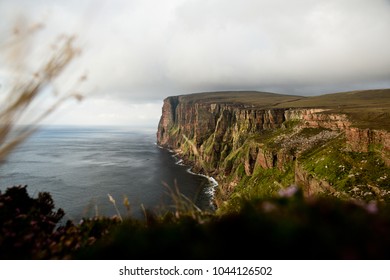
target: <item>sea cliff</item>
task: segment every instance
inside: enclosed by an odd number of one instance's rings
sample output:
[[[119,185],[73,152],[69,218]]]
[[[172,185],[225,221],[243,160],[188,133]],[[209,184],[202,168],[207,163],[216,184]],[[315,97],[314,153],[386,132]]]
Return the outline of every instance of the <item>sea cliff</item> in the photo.
[[[309,98],[257,92],[217,92],[167,97],[164,101],[161,118],[158,126],[157,141],[159,145],[176,151],[198,172],[215,177],[220,182],[215,202],[219,206],[234,208],[234,201],[243,198],[250,199],[273,195],[285,187],[296,185],[301,188],[306,196],[325,194],[347,199],[385,201],[390,198],[389,162],[390,146],[390,134],[387,128],[362,126],[352,117],[360,111],[357,107],[344,106],[342,111],[332,106],[323,106],[330,103],[314,102],[308,106]],[[381,108],[380,113],[388,113],[387,108]],[[390,98],[390,90],[384,94]],[[299,102],[307,104],[299,107]]]

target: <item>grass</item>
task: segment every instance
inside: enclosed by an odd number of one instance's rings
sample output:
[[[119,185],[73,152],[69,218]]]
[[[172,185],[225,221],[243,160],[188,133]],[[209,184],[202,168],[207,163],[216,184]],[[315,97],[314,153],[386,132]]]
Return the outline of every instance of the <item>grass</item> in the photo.
[[[75,252],[72,256],[77,259],[220,259],[362,259],[370,258],[383,259],[389,258],[390,238],[389,240],[390,225],[388,219],[389,210],[385,207],[378,212],[374,208],[347,202],[337,201],[320,198],[307,202],[303,198],[301,193],[298,192],[289,197],[276,197],[265,200],[261,199],[249,201],[243,201],[239,212],[226,214],[222,216],[211,216],[200,222],[192,217],[184,214],[179,218],[172,216],[166,216],[162,219],[151,219],[147,224],[128,219],[122,223],[111,228],[109,234],[98,240],[91,246],[85,246]],[[248,250],[254,253],[248,255]]]
[[[297,135],[302,137],[309,138],[318,134],[321,132],[326,130],[328,131],[330,130],[325,128],[319,127],[321,128],[303,128],[302,131],[301,129]]]
[[[313,107],[341,109],[350,108],[364,108],[371,107],[375,108],[382,107],[390,108],[390,89],[375,89],[373,90],[367,90],[344,92],[325,94],[289,102],[287,101],[278,105],[278,107],[288,103],[288,107],[295,108],[311,108]]]
[[[241,208],[245,201],[254,201],[260,199],[268,199],[277,196],[278,192],[294,183],[294,169],[292,163],[286,165],[283,171],[276,168],[265,169],[259,166],[256,167],[252,175],[248,176],[243,169],[243,165],[240,165],[235,176],[240,178],[239,182],[228,200],[218,209],[218,213],[221,215],[228,213],[237,213],[241,211]]]
[[[164,259],[326,259],[388,259],[390,255],[390,225],[389,221],[390,207],[383,205],[366,204],[323,198],[314,198],[306,201],[300,191],[285,192],[266,199],[256,198],[251,200],[243,199],[239,201],[239,211],[226,213],[222,215],[212,215],[197,211],[194,216],[193,210],[180,210],[179,215],[173,212],[157,215],[145,210],[145,220],[141,221],[126,217],[121,222],[118,218],[97,217],[84,220],[77,225],[69,221],[59,226],[55,225],[65,215],[62,210],[55,210],[54,203],[48,193],[39,194],[37,198],[30,198],[25,188],[17,187],[8,189],[4,194],[0,194],[0,221],[4,226],[0,228],[0,259],[95,259],[99,260]],[[256,253],[248,255],[248,250]]]
[[[325,146],[317,147],[305,152],[299,160],[306,170],[315,177],[329,182],[335,189],[344,193],[351,197],[366,200],[390,201],[390,196],[388,192],[390,189],[390,168],[386,167],[380,155],[376,152],[370,152],[366,153],[347,151],[344,140],[339,137],[325,144]]]

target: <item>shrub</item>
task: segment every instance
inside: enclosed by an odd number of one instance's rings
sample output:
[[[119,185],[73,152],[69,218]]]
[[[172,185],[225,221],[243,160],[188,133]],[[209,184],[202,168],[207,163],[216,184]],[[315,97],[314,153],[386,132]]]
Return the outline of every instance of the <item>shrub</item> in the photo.
[[[78,225],[74,225],[71,221],[67,221],[63,226],[59,224],[65,213],[62,209],[55,210],[55,206],[51,196],[48,192],[39,193],[37,198],[31,198],[27,192],[27,186],[16,186],[7,189],[3,195],[0,191],[0,259],[59,259],[70,258],[72,253],[81,248],[92,244],[98,239],[108,233],[111,226],[116,224],[119,220],[107,218],[84,220]]]

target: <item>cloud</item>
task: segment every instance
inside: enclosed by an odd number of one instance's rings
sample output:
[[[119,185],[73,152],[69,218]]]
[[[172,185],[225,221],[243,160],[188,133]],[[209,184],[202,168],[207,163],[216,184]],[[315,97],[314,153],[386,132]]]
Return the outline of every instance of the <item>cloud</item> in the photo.
[[[17,0],[0,2],[0,16],[10,22],[17,11],[25,14],[32,21],[44,21],[46,26],[39,38],[40,42],[49,42],[49,38],[61,33],[77,33],[84,54],[69,71],[73,76],[88,71],[88,84],[83,90],[91,94],[91,98],[108,99],[112,102],[134,104],[159,103],[165,96],[202,91],[253,89],[307,95],[363,88],[390,87],[390,58],[388,51],[390,44],[390,3],[384,0],[324,0],[320,1],[300,0],[289,1],[245,0],[226,1],[222,0],[153,1],[149,0],[85,1],[38,1]],[[3,24],[0,31],[5,31],[7,26]]]
[[[171,62],[171,77],[188,85],[192,82],[218,86],[222,84],[229,85],[235,88],[250,86],[260,89],[264,87],[279,87],[287,89],[302,86],[322,85],[331,87],[352,85],[358,82],[365,82],[387,80],[390,73],[390,58],[387,54],[390,38],[384,34],[389,31],[390,21],[389,10],[383,1],[343,1],[275,1],[269,4],[264,1],[240,1],[245,9],[237,7],[237,3],[223,5],[223,1],[211,1],[215,7],[201,6],[191,2],[179,12],[178,26],[182,26],[185,31],[177,31],[175,54],[176,59]],[[203,8],[211,11],[203,13]],[[198,26],[195,21],[201,22]]]

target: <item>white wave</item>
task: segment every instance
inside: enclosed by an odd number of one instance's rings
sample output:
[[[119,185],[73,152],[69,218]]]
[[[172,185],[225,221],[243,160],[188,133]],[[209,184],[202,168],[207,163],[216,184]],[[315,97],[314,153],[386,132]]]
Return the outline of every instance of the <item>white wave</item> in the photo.
[[[207,187],[204,189],[204,193],[209,197],[209,202],[210,206],[214,208],[214,203],[213,205],[216,190],[219,184],[218,183],[213,177],[205,175],[200,173],[196,173],[192,171],[192,167],[189,167],[186,171],[191,174],[194,175],[203,177],[207,179],[209,183]],[[172,154],[171,156],[178,160],[174,163],[181,166],[185,166],[183,159],[180,158],[180,154],[170,149],[166,149]],[[161,147],[161,148],[165,149],[162,147]]]
[[[187,170],[187,172],[193,175],[203,176],[201,175],[203,174],[199,174],[192,172],[191,168],[192,170],[192,167],[189,167]]]
[[[208,181],[209,179],[210,186],[207,188],[206,188],[205,192],[209,195],[212,200],[214,200],[215,193],[218,186],[218,182],[212,177],[207,177]]]
[[[208,194],[210,201],[209,199],[210,206],[214,206],[213,202],[215,197],[215,193],[218,186],[219,185],[217,181],[213,177],[205,175],[200,173],[196,173],[191,170],[192,169],[191,167],[187,169],[187,172],[194,175],[199,176],[206,178],[209,182],[209,184],[205,189],[204,191],[207,196]]]

